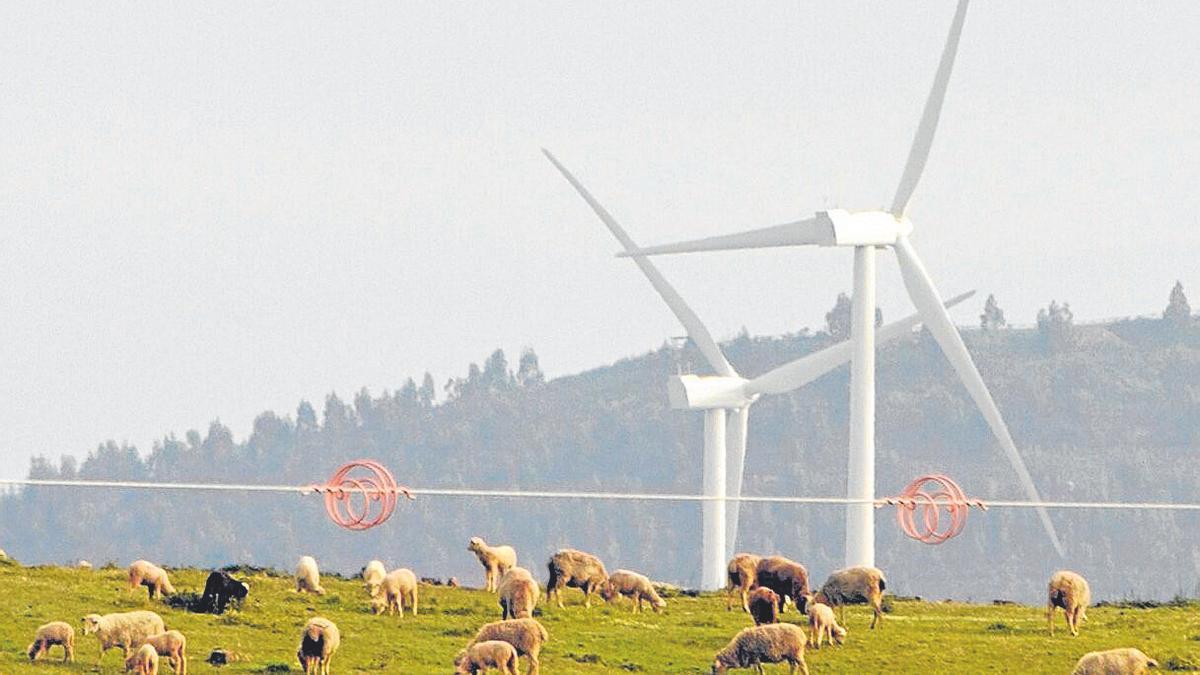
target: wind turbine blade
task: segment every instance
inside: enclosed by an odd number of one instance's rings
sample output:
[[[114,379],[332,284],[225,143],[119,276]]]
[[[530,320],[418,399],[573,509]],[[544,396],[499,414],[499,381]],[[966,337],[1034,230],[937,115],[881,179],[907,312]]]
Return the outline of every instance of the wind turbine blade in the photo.
[[[936,289],[907,237],[901,235],[894,247],[897,255],[905,287],[924,320],[925,326],[935,338],[990,427],[1022,485],[1029,500],[1040,502],[1041,497],[1017,449],[1004,420],[949,315],[942,306]],[[1047,511],[1043,506],[1036,508],[1043,525],[1059,555],[1064,556],[1063,549]]]
[[[634,261],[685,329],[688,335],[713,368],[719,375],[736,377],[737,373],[722,353],[709,331],[694,312],[651,262],[643,257],[635,257]],[[543,148],[543,153],[575,189],[626,250],[636,250],[636,245],[621,226],[575,177],[547,150]]]
[[[630,250],[616,254],[620,257],[655,255],[678,253],[807,245],[828,245],[834,242],[834,234],[831,221],[827,219],[810,218],[808,219],[738,233]]]
[[[919,124],[914,136],[913,143],[890,211],[897,217],[902,216],[919,181],[930,152],[955,59],[968,5],[968,0],[959,0],[957,8],[936,75]]]
[[[849,362],[852,358],[853,341],[845,340],[778,367],[746,383],[745,392],[749,395],[786,393],[805,385]],[[910,333],[921,321],[920,314],[914,314],[879,328],[876,333],[876,343],[881,344]],[[973,290],[954,297],[944,304],[948,309],[975,295]]]
[[[730,559],[737,549],[737,537],[741,502],[737,499],[741,496],[749,415],[751,403],[741,408],[730,411],[727,423],[727,451],[728,455],[727,472],[727,486],[726,495],[733,499],[726,504],[726,559]]]

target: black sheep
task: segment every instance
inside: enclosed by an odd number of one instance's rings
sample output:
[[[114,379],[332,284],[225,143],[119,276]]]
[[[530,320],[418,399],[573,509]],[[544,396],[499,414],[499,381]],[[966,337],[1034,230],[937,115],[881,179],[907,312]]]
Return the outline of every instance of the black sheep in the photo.
[[[230,600],[242,601],[248,594],[249,586],[245,583],[232,578],[226,571],[213,571],[209,576],[206,582],[201,604],[205,611],[220,614],[224,612],[227,604]]]

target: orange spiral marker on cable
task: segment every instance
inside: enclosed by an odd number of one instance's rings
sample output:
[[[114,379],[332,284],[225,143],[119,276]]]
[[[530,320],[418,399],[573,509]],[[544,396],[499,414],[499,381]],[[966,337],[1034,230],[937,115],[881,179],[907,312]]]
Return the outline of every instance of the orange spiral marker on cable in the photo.
[[[897,505],[897,522],[904,533],[909,537],[927,544],[936,545],[941,544],[961,533],[966,524],[969,509],[972,505],[986,511],[987,507],[982,500],[968,499],[962,489],[949,477],[939,474],[930,474],[918,478],[908,485],[899,496],[882,500],[879,505]],[[943,528],[943,511],[948,519]],[[918,509],[920,513],[919,523],[917,517]],[[927,484],[931,489],[926,492]]]
[[[311,484],[306,491],[323,494],[326,511],[333,522],[344,528],[352,530],[366,530],[381,524],[389,519],[395,508],[400,493],[411,499],[415,499],[408,488],[398,485],[392,474],[383,465],[371,460],[357,460],[341,466],[330,480],[323,485]]]

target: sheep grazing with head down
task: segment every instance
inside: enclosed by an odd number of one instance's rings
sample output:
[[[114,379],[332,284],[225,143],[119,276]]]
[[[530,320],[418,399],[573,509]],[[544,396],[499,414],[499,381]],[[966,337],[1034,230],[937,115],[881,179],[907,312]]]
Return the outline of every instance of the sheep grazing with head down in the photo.
[[[1120,648],[1103,651],[1096,651],[1085,654],[1077,663],[1071,675],[1146,675],[1147,671],[1160,665],[1137,648]]]
[[[529,571],[521,567],[512,567],[501,578],[497,587],[499,603],[502,609],[502,619],[517,618],[530,618],[539,598],[540,590]]]
[[[561,593],[564,587],[572,587],[582,589],[585,597],[585,607],[590,607],[590,596],[593,591],[598,591],[607,583],[608,575],[603,564],[596,556],[573,549],[561,549],[554,554],[548,563],[549,577],[547,584],[547,601],[552,594],[556,597],[558,607],[563,608]]]
[[[155,650],[158,656],[167,658],[170,665],[176,675],[186,675],[187,670],[186,655],[186,637],[179,630],[170,630],[147,638],[144,644],[152,646]]]
[[[372,560],[362,570],[362,577],[368,596],[375,596],[378,588],[382,583],[387,573],[386,569],[381,561],[377,560]]]
[[[402,618],[406,604],[414,616],[418,614],[418,587],[416,575],[408,568],[400,568],[387,574],[371,599],[371,606],[374,613],[379,614],[385,611],[390,615],[397,611]]]
[[[835,571],[828,578],[817,595],[817,600],[822,603],[842,608],[844,622],[844,606],[848,604],[867,603],[872,607],[874,614],[870,625],[872,629],[883,619],[882,604],[883,593],[886,588],[886,581],[882,572],[878,568],[867,566],[856,566]]]
[[[93,569],[93,565],[89,561],[82,559],[78,561],[76,567],[81,571],[90,571]]]
[[[328,675],[330,671],[330,664],[334,654],[340,646],[340,633],[336,625],[331,621],[322,617],[313,617],[306,624],[297,653],[297,657],[306,675]]]
[[[629,570],[619,569],[609,576],[608,580],[599,593],[605,601],[610,603],[621,596],[630,597],[633,601],[633,609],[634,613],[641,612],[643,601],[648,602],[655,612],[659,612],[666,607],[666,601],[662,599],[654,588],[650,579],[644,575]]]
[[[474,552],[485,571],[485,590],[491,592],[497,590],[498,580],[508,569],[516,566],[516,551],[509,545],[488,546],[481,537],[473,537],[469,540],[468,551]]]
[[[151,636],[166,632],[164,622],[159,615],[150,611],[140,610],[135,611],[102,615],[90,614],[83,618],[84,635],[96,634],[100,644],[100,650],[96,665],[101,662],[106,651],[114,647],[120,647],[125,657],[129,657],[130,651]]]
[[[145,560],[137,560],[128,567],[128,589],[131,594],[139,585],[147,587],[150,599],[166,594],[171,596],[176,592],[169,579],[165,570]]]
[[[804,657],[806,638],[802,629],[792,624],[784,623],[776,623],[757,626],[744,629],[738,633],[728,645],[715,656],[711,672],[715,675],[721,675],[733,668],[755,668],[759,673],[763,673],[762,664],[787,662],[790,667],[789,673],[793,675],[798,672],[808,675],[808,669]]]
[[[204,611],[222,614],[230,601],[243,602],[249,591],[249,584],[235,579],[227,572],[220,569],[209,573],[201,599],[201,605]]]
[[[64,651],[63,663],[74,661],[74,639],[75,635],[73,627],[68,622],[56,621],[42,625],[36,630],[34,640],[27,649],[27,654],[30,661],[35,661],[39,656],[48,655],[50,647],[55,645],[62,646]]]
[[[314,558],[306,555],[301,557],[298,562],[294,572],[295,592],[305,592],[314,593],[318,595],[324,595],[325,591],[321,586],[318,566]]]
[[[781,604],[779,596],[769,588],[759,587],[750,592],[749,599],[749,611],[756,625],[771,624],[778,622],[778,608]]]
[[[456,657],[454,662],[456,675],[473,675],[495,668],[503,675],[518,675],[518,656],[514,647],[507,642],[496,640],[491,640],[474,644],[470,647],[461,651]]]
[[[727,568],[727,584],[726,588],[727,610],[731,610],[734,589],[740,592],[743,611],[749,612],[750,608],[748,594],[757,582],[757,567],[761,560],[761,556],[748,553],[737,553],[729,562]]]
[[[817,600],[813,595],[806,597],[807,603],[806,612],[808,617],[809,627],[809,645],[819,649],[826,640],[832,644],[843,645],[848,630],[839,625],[831,607]]]
[[[779,613],[783,614],[785,601],[791,599],[801,614],[805,612],[805,597],[810,593],[807,569],[802,565],[782,556],[770,556],[760,560],[756,570],[756,582],[759,586],[770,588],[779,596],[778,609]]]
[[[136,675],[158,675],[159,665],[159,657],[154,647],[148,644],[144,644],[131,655],[125,659],[125,669],[127,673],[133,673]]]
[[[1061,570],[1053,573],[1048,586],[1048,597],[1047,618],[1050,636],[1054,635],[1054,612],[1056,607],[1062,608],[1072,636],[1078,636],[1078,624],[1082,621],[1086,621],[1086,610],[1091,601],[1090,588],[1086,580],[1080,575],[1071,571]]]
[[[474,645],[482,642],[496,640],[508,643],[516,650],[519,656],[526,656],[529,660],[529,668],[528,675],[536,675],[539,671],[539,656],[542,646],[549,641],[548,632],[539,622],[531,618],[520,618],[489,623],[480,628],[473,639],[466,645],[466,652]],[[460,651],[460,657],[465,657],[464,653]]]

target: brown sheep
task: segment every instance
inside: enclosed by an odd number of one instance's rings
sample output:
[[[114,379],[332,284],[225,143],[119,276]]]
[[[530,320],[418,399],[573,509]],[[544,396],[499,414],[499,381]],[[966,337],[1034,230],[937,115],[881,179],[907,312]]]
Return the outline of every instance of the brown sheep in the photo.
[[[738,553],[728,562],[727,573],[728,582],[726,587],[727,601],[727,611],[732,610],[733,594],[735,589],[740,591],[743,611],[750,612],[748,595],[750,591],[757,583],[757,567],[762,558],[756,555],[747,553]]]
[[[136,651],[125,659],[125,671],[134,673],[136,675],[157,675],[159,668],[159,661],[158,654],[152,645],[144,644]]]
[[[562,589],[567,586],[581,589],[585,595],[585,607],[590,607],[590,596],[593,591],[599,591],[608,580],[608,575],[602,562],[593,555],[573,549],[561,549],[553,555],[548,563],[549,577],[547,584],[547,601],[552,593],[557,599],[557,606],[563,608],[561,596]]]
[[[1054,624],[1053,619],[1055,607],[1061,607],[1064,611],[1065,617],[1072,636],[1078,636],[1078,624],[1082,621],[1086,621],[1086,610],[1090,602],[1090,588],[1086,580],[1080,575],[1072,571],[1060,570],[1052,575],[1048,588],[1048,598],[1047,617],[1050,636],[1054,634]]]
[[[786,662],[790,665],[789,673],[794,675],[798,672],[808,675],[808,670],[804,655],[807,640],[802,629],[792,624],[784,623],[776,623],[746,628],[739,632],[725,648],[716,654],[712,667],[712,675],[722,675],[732,668],[755,668],[759,673],[763,673],[762,664]]]
[[[517,618],[531,618],[541,591],[529,571],[521,567],[513,567],[502,576],[497,587],[500,605],[502,609],[502,619]]]
[[[518,675],[518,657],[515,648],[507,642],[496,640],[490,640],[473,644],[470,648],[462,650],[456,657],[454,661],[456,675],[474,675],[495,668],[503,675]]]
[[[145,643],[155,648],[157,654],[161,657],[167,657],[169,663],[177,675],[186,675],[187,670],[186,659],[186,638],[179,630],[171,630],[159,634],[153,635],[145,639]]]
[[[1085,654],[1077,663],[1071,675],[1146,675],[1149,669],[1158,667],[1159,663],[1136,648],[1121,648],[1104,651],[1098,651]]]
[[[647,601],[655,612],[659,612],[668,604],[658,594],[649,578],[639,573],[623,569],[619,569],[612,574],[600,591],[601,597],[609,604],[621,596],[627,596],[634,600],[633,609],[635,613],[641,612],[643,601]]]
[[[34,640],[27,649],[28,658],[32,661],[43,655],[48,655],[50,647],[54,645],[61,645],[64,650],[63,663],[74,661],[74,641],[75,633],[73,627],[69,624],[60,620],[42,625],[36,630]]]
[[[800,564],[781,556],[772,556],[761,559],[756,569],[757,585],[769,588],[779,595],[778,610],[781,615],[784,611],[784,604],[787,599],[791,599],[800,613],[805,613],[805,597],[810,593],[808,576],[806,568]]]
[[[749,598],[749,611],[756,625],[778,623],[778,608],[781,604],[779,596],[772,589],[760,587],[751,591]]]
[[[477,643],[494,640],[506,642],[515,648],[519,656],[527,656],[529,660],[529,668],[528,675],[537,675],[540,665],[538,660],[541,648],[549,639],[548,631],[538,622],[530,617],[520,619],[512,619],[489,623],[480,628],[473,639],[466,646],[467,651]]]
[[[172,595],[176,592],[170,582],[165,570],[145,560],[137,560],[128,567],[128,590],[131,594],[139,585],[147,587],[150,598],[155,598],[165,594]]]
[[[480,563],[485,569],[485,590],[491,592],[497,589],[498,579],[510,568],[516,566],[516,553],[513,547],[507,545],[495,546],[488,546],[481,537],[471,537],[467,550],[475,553]]]
[[[874,613],[870,626],[871,630],[883,621],[882,602],[883,593],[886,589],[886,581],[882,572],[875,567],[863,566],[856,566],[833,572],[824,583],[817,597],[818,602],[841,608],[842,620],[844,624],[844,605],[865,602],[872,607]]]

